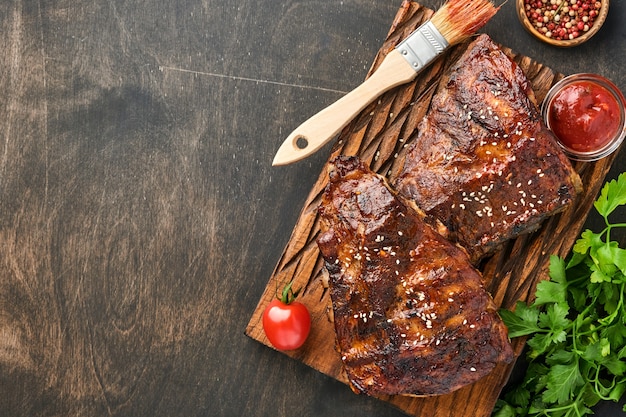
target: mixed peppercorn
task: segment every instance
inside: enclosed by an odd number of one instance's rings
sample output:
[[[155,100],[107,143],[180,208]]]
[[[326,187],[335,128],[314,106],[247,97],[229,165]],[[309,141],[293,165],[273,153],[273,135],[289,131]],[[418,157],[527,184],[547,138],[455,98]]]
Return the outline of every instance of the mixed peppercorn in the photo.
[[[557,40],[572,40],[577,38],[591,29],[599,13],[602,6],[602,1],[598,0],[524,0],[526,15],[535,29],[545,36]]]

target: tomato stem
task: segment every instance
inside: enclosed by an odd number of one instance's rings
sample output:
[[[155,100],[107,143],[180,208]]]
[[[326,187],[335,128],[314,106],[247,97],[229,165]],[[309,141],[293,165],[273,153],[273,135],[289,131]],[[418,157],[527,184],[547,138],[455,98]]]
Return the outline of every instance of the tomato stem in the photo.
[[[277,298],[283,303],[287,305],[292,303],[297,297],[301,289],[294,291],[292,290],[293,281],[290,281],[289,283],[285,285],[280,296],[277,295]]]

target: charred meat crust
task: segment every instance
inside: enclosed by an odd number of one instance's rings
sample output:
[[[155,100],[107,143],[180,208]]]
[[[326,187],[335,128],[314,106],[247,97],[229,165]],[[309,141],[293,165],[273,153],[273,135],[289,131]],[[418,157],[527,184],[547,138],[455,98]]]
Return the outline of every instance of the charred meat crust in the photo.
[[[536,229],[545,218],[565,208],[582,189],[581,181],[540,117],[530,83],[520,68],[486,35],[480,35],[450,69],[433,98],[428,114],[420,124],[417,135],[407,154],[404,167],[393,185],[399,193],[413,200],[429,216],[436,218],[450,230],[450,239],[465,247],[474,263],[491,253],[507,240]]]
[[[447,393],[478,380],[490,372],[497,363],[512,361],[513,355],[505,327],[497,314],[493,301],[482,285],[480,273],[472,266],[465,252],[439,234],[423,220],[423,215],[390,188],[384,179],[371,171],[357,157],[339,157],[331,163],[330,179],[319,209],[323,230],[317,242],[329,273],[329,282],[337,344],[349,380],[354,391],[371,395],[434,395]]]

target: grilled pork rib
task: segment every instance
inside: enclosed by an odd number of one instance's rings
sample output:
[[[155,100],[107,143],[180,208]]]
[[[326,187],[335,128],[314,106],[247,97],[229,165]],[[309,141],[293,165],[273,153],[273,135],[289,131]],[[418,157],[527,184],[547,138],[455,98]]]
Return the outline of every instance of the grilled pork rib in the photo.
[[[372,172],[357,157],[340,157],[331,163],[330,180],[319,208],[323,231],[317,242],[329,273],[329,284],[337,343],[348,378],[354,391],[371,395],[434,395],[447,393],[478,380],[490,372],[499,361],[509,362],[513,357],[505,325],[501,322],[491,297],[482,286],[480,273],[473,267],[464,251],[448,241],[423,221],[423,215],[409,202],[397,196],[382,177]]]
[[[553,135],[545,126],[540,116],[529,81],[519,67],[486,35],[480,35],[468,48],[442,80],[426,117],[420,124],[417,135],[408,153],[403,170],[394,183],[394,188],[401,194],[414,200],[421,209],[444,224],[450,232],[450,239],[457,242],[467,250],[474,263],[493,251],[506,240],[536,229],[543,220],[568,205],[582,188],[580,179],[558,146]]]

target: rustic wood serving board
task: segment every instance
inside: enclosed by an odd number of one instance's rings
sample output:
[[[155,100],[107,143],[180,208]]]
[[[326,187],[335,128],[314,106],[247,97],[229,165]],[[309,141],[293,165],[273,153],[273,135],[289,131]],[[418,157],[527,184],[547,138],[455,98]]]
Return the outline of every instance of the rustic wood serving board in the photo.
[[[327,170],[323,169],[308,197],[289,241],[246,328],[246,335],[270,347],[262,328],[262,312],[281,287],[290,280],[294,280],[294,288],[303,288],[299,300],[309,307],[312,317],[312,331],[304,347],[286,354],[334,378],[347,383],[335,345],[335,336],[331,318],[330,298],[322,278],[323,262],[315,242],[320,230],[317,209],[321,195],[327,182]],[[594,163],[577,163],[575,167],[581,176],[585,191],[569,209],[547,220],[539,230],[510,242],[481,266],[486,286],[499,306],[511,309],[518,300],[526,301],[533,297],[536,282],[547,277],[547,265],[551,254],[566,255],[578,237],[584,222],[614,158],[609,157]],[[367,108],[341,132],[328,160],[339,154],[359,155],[375,171],[393,180],[402,166],[406,146],[428,108],[440,77],[454,60],[465,50],[467,43],[452,49],[417,77],[414,82],[401,86],[385,94]],[[412,416],[489,416],[501,391],[514,367],[510,364],[497,367],[490,375],[474,384],[448,395],[425,398],[394,396],[382,398]],[[417,3],[405,0],[395,18],[387,38],[375,59],[369,74],[377,68],[387,53],[422,23],[429,19],[433,12]],[[542,101],[551,86],[563,76],[531,59],[503,48],[520,66],[532,82],[538,102]],[[515,352],[519,356],[523,350],[524,340],[513,340]]]

